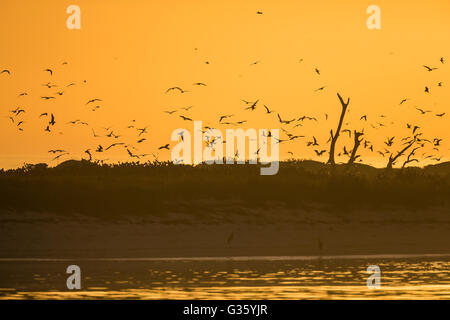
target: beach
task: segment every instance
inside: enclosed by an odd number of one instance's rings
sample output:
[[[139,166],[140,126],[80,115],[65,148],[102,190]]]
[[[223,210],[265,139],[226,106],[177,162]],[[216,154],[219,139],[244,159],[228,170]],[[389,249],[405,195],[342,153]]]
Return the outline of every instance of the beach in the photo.
[[[407,254],[450,253],[450,220],[445,209],[430,209],[420,215],[408,213],[403,209],[380,212],[361,211],[343,215],[334,212],[308,211],[279,207],[262,210],[247,209],[246,213],[239,212],[215,213],[204,215],[182,213],[159,215],[133,216],[117,219],[106,219],[80,215],[63,215],[39,213],[16,213],[3,211],[0,215],[0,258],[119,258],[142,257],[275,256],[369,254]],[[232,240],[227,241],[232,233]]]

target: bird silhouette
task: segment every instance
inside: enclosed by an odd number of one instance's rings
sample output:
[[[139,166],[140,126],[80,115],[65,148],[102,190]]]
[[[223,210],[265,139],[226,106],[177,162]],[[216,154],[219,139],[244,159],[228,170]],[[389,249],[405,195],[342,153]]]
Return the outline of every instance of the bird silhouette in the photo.
[[[229,118],[233,116],[235,116],[231,114],[229,115],[221,115],[219,119],[219,123],[224,119]]]
[[[321,86],[323,87],[319,87],[319,88],[315,90],[315,92],[324,90],[326,87],[327,86]]]
[[[66,155],[69,155],[68,151],[67,153],[62,153],[53,158],[52,161],[54,161]]]
[[[88,149],[83,152],[86,153],[89,157],[88,161],[91,161],[92,159],[92,155],[90,151],[90,149]]]
[[[275,111],[269,109],[266,105],[263,105],[266,110],[266,113],[269,114]]]
[[[232,231],[228,237],[227,240],[227,245],[230,246],[233,240],[234,236],[234,232]]]
[[[92,99],[88,101],[87,101],[86,105],[90,104],[91,103],[97,102],[97,101],[101,102],[102,100],[97,98],[93,98],[95,99]]]
[[[177,90],[181,93],[189,92],[187,91],[186,91],[181,88],[177,86],[178,87],[172,87],[167,89],[165,93],[167,93],[171,91]]]
[[[67,152],[66,150],[58,149],[51,149],[53,150],[49,150],[48,153],[52,153],[53,154]]]
[[[171,150],[169,148],[169,144],[165,144],[165,145],[159,147],[158,150],[160,150],[164,149]]]
[[[54,126],[56,122],[55,123],[55,118],[52,112],[51,116],[51,120],[49,121],[49,125]]]
[[[140,136],[145,133],[147,133],[147,127],[143,127],[145,128],[136,128],[137,131],[139,131],[139,135],[137,136]]]
[[[321,255],[322,252],[324,247],[322,240],[319,238],[317,238],[317,245]]]
[[[417,110],[423,115],[429,112],[431,112],[431,110],[424,110],[420,108],[416,107]]]
[[[257,100],[250,106],[246,108],[245,109],[245,110],[249,110],[254,111],[256,108],[256,106],[259,101],[259,99]]]
[[[439,69],[435,67],[430,67],[426,65],[423,65],[423,67],[427,69],[427,71],[431,72],[432,71]]]
[[[383,142],[388,146],[392,146],[394,141],[394,139],[395,137],[388,138],[390,137],[388,137],[386,142]]]
[[[326,150],[319,150],[321,151],[317,150],[314,150],[317,155],[317,156],[321,156],[322,154],[326,152]]]
[[[106,151],[116,146],[123,145],[124,145],[124,143],[120,143],[120,142],[118,143],[114,143],[109,146],[108,147],[104,149]]]
[[[179,117],[186,121],[193,121],[191,118],[181,115]]]

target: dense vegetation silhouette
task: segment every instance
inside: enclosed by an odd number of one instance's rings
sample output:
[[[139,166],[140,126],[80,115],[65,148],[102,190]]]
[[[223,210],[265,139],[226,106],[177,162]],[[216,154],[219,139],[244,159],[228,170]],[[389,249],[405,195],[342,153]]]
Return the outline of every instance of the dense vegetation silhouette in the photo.
[[[375,209],[379,208],[402,207],[418,210],[425,207],[449,207],[450,191],[450,162],[420,168],[416,167],[397,169],[380,169],[360,164],[331,166],[315,161],[281,161],[279,173],[273,176],[259,176],[259,165],[175,165],[170,162],[162,162],[102,164],[85,161],[68,160],[55,167],[49,167],[45,164],[27,165],[17,169],[0,171],[0,201],[2,210],[18,211],[62,212],[106,217],[110,216],[144,214],[161,215],[169,212],[197,214],[215,210],[218,203],[233,202],[244,208],[260,209],[282,206],[294,208],[304,208],[319,207],[325,210],[351,211],[366,208]]]

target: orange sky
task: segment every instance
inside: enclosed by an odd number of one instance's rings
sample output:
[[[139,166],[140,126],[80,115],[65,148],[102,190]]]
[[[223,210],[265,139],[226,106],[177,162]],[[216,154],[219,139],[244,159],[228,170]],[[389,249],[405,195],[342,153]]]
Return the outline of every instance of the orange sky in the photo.
[[[281,158],[288,158],[291,150],[297,158],[326,160],[326,156],[316,157],[313,148],[305,146],[314,134],[325,150],[330,128],[335,128],[340,109],[336,93],[351,97],[350,112],[346,119],[348,129],[365,129],[365,137],[373,143],[375,150],[383,150],[386,137],[397,136],[393,150],[400,148],[400,138],[409,135],[405,123],[419,124],[424,136],[444,138],[439,152],[424,151],[450,159],[448,126],[450,113],[450,66],[450,0],[412,1],[263,1],[181,1],[96,0],[82,1],[37,1],[3,0],[0,15],[2,49],[0,53],[0,69],[11,69],[11,75],[0,74],[1,113],[0,122],[0,167],[17,167],[26,162],[48,162],[53,165],[57,164],[48,153],[48,149],[64,149],[72,153],[68,158],[80,159],[85,149],[120,141],[134,144],[141,153],[155,153],[161,161],[169,159],[171,152],[156,150],[159,146],[170,142],[170,133],[180,126],[192,131],[192,123],[181,120],[176,114],[183,114],[216,128],[219,114],[235,114],[234,120],[249,120],[247,128],[280,128],[276,115],[265,115],[262,104],[266,104],[288,119],[308,115],[317,117],[319,122],[307,122],[293,130],[291,125],[284,127],[294,134],[307,137],[280,145]],[[366,26],[366,7],[375,3],[381,8],[382,30],[368,30]],[[70,30],[66,28],[67,8],[71,3],[81,7],[81,30]],[[128,160],[124,148],[94,155],[97,159]],[[137,145],[137,131],[127,128],[134,118],[138,127],[150,126],[146,141]],[[27,111],[18,117],[25,122],[21,133],[8,117],[18,105]],[[364,163],[380,164],[388,161],[377,154],[361,150]],[[48,120],[38,116],[43,112],[54,113],[57,122],[52,133],[43,132]],[[97,134],[106,135],[106,126],[113,126],[113,130],[120,138],[94,138],[90,126]],[[88,99],[102,98],[101,108],[93,112],[85,105]],[[241,99],[261,101],[254,112],[243,111],[245,105]],[[169,115],[162,112],[190,105],[195,106],[189,111]],[[343,135],[338,148],[351,147],[352,140]],[[40,96],[55,95],[56,90],[65,92],[54,100],[44,101]],[[180,86],[189,93],[164,92],[171,86]],[[65,124],[76,119],[87,121],[89,126]],[[415,106],[434,111],[421,116]],[[440,68],[432,72],[425,71],[424,64]],[[369,124],[384,123],[386,127],[374,129]],[[48,82],[59,86],[51,89],[41,85]],[[449,112],[442,119],[433,114],[441,112]],[[194,82],[206,83],[207,87],[192,86]],[[368,115],[367,123],[358,119],[364,114]],[[43,72],[47,68],[53,69],[54,75]],[[430,87],[431,94],[424,93],[424,86]],[[321,86],[327,86],[323,91],[313,92]],[[441,56],[449,63],[440,64]],[[313,71],[317,67],[321,72],[320,76]],[[17,97],[22,92],[28,92],[27,96]],[[411,99],[399,106],[403,98]],[[65,87],[74,81],[76,86]],[[443,87],[436,86],[442,80]]]

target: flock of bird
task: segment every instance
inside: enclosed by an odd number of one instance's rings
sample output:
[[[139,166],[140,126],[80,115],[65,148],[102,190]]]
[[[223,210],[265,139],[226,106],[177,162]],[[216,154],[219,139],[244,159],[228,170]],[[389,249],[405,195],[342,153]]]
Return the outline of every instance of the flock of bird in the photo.
[[[213,124],[205,125],[201,132],[206,136],[205,147],[213,147],[219,139],[211,134],[213,129],[226,126],[227,127],[242,126],[248,123],[251,116],[256,112],[262,112],[265,116],[273,118],[282,133],[274,143],[287,144],[298,140],[307,148],[312,148],[316,156],[320,158],[327,154],[328,149],[326,145],[330,143],[332,136],[322,142],[315,136],[300,134],[296,132],[308,122],[316,123],[322,120],[322,116],[314,115],[301,115],[289,118],[274,110],[260,99],[251,100],[245,99],[239,99],[242,103],[241,112],[218,114]],[[82,126],[89,127],[93,137],[106,139],[107,143],[98,143],[84,150],[83,158],[89,161],[108,161],[102,155],[115,148],[122,148],[129,158],[139,161],[151,155],[158,161],[158,152],[170,150],[171,144],[167,143],[160,145],[155,152],[147,153],[140,152],[137,146],[148,140],[149,125],[140,126],[134,119],[123,129],[135,131],[135,140],[131,142],[125,142],[117,128],[110,127],[94,128],[87,121],[80,119],[74,119],[62,124],[69,126]],[[405,123],[405,127],[409,130],[409,135],[400,139],[394,136],[388,136],[382,146],[377,147],[365,137],[364,126],[360,131],[352,130],[349,122],[345,122],[341,132],[350,138],[361,137],[360,141],[363,148],[369,152],[381,155],[383,158],[394,153],[391,148],[399,145],[407,145],[413,141],[415,145],[405,157],[404,165],[426,159],[441,161],[441,157],[437,155],[443,139],[438,137],[426,138],[421,130],[421,126],[417,124]],[[44,68],[41,73],[46,79],[42,86],[45,92],[38,97],[44,101],[51,101],[59,99],[76,86],[86,84],[86,80],[59,85],[51,81],[55,73],[55,69],[49,68]],[[57,112],[43,111],[37,118],[42,124],[42,130],[48,134],[53,134],[59,121]],[[7,112],[11,125],[19,131],[25,131],[25,120],[21,117],[28,112],[25,107],[18,106]],[[162,111],[170,117],[176,117],[185,121],[193,121],[192,113],[193,105]],[[386,115],[379,115],[373,119],[367,114],[361,114],[359,120],[358,127],[367,122],[373,130],[386,126]],[[179,86],[170,87],[163,93],[168,95],[173,94],[183,95],[201,87],[206,88],[207,84],[203,82],[192,82],[192,89],[187,90]],[[85,107],[93,113],[103,107],[103,99],[96,97],[92,97],[85,102]],[[55,148],[48,151],[52,161],[71,156],[71,153],[62,148]],[[428,108],[415,106],[415,110],[421,115],[431,114],[438,118],[446,117],[446,112],[434,112]],[[434,72],[445,65],[446,61],[442,57],[436,61],[441,67],[423,65],[424,72]],[[444,83],[440,81],[433,87],[429,85],[424,86],[424,94],[431,94],[435,88],[440,88],[444,87]],[[344,145],[337,155],[351,157],[351,146]],[[421,159],[417,157],[417,152],[428,145],[431,146],[432,153],[421,153]],[[0,77],[13,77],[13,72],[9,69],[2,69],[0,73]],[[316,66],[311,66],[311,72],[317,77],[322,77],[322,71]],[[412,99],[408,97],[399,98],[399,105],[408,104]],[[326,90],[327,86],[323,85],[313,91],[318,94]],[[29,92],[19,92],[18,99],[28,96]],[[258,65],[262,61],[253,61],[250,66]],[[294,152],[287,150],[287,154],[294,158]],[[323,121],[329,120],[329,116],[325,112]],[[304,59],[299,59],[298,63],[303,63]],[[267,136],[272,137],[269,129]],[[239,149],[234,156],[239,156]],[[257,15],[264,14],[258,10]],[[180,132],[181,140],[184,132]],[[69,63],[63,62],[63,67]],[[255,154],[259,154],[259,148]],[[332,128],[333,124],[327,127]]]
[[[394,136],[388,136],[381,146],[377,149],[371,141],[364,137],[364,124],[357,124],[363,126],[362,130],[350,130],[350,122],[345,122],[341,133],[348,134],[348,138],[356,135],[364,149],[371,153],[375,153],[384,158],[395,153],[392,147],[408,145],[415,146],[409,153],[404,155],[406,159],[403,163],[403,167],[409,163],[421,161],[416,156],[417,151],[430,145],[432,153],[422,152],[421,157],[422,161],[427,159],[439,162],[442,158],[439,154],[442,138],[435,137],[429,139],[424,137],[424,133],[420,131],[421,126],[407,122],[403,124],[410,134],[400,139]],[[309,115],[303,115],[291,118],[286,118],[258,99],[251,101],[242,98],[242,114],[250,115],[260,109],[268,116],[276,115],[275,120],[284,137],[275,139],[275,143],[288,143],[305,137],[304,146],[312,148],[317,157],[321,157],[327,154],[328,150],[325,146],[331,142],[331,136],[323,143],[319,143],[316,136],[307,136],[295,133],[294,129],[303,126],[305,122],[320,122],[319,116]],[[240,118],[235,114],[218,114],[215,125],[206,125],[202,131],[207,136],[206,147],[212,147],[218,138],[212,135],[208,138],[208,133],[221,126],[238,126],[246,123],[250,120]],[[382,114],[369,121],[369,114],[362,114],[359,118],[360,122],[369,124],[372,129],[378,129],[387,126],[386,120],[387,116]],[[176,116],[185,121],[193,121],[193,117],[186,113],[192,106],[164,111],[167,115]],[[444,118],[447,112],[436,112],[415,106],[420,115],[432,114],[438,118]],[[351,147],[344,145],[337,155],[351,158]],[[179,87],[167,88],[166,93],[175,92],[183,94],[189,91]],[[437,67],[431,67],[423,64],[425,71],[430,72],[440,69]],[[407,98],[399,98],[399,105],[403,105],[413,99]],[[317,67],[313,67],[313,71],[317,76],[321,76],[321,72]],[[327,86],[318,87],[314,92],[323,91]],[[446,63],[442,56],[438,61],[442,66]],[[427,94],[431,94],[429,85],[423,90]],[[439,88],[445,86],[441,81],[435,86]],[[291,150],[286,152],[294,159],[294,154]],[[193,85],[208,86],[204,83],[194,83]],[[325,112],[323,120],[328,120],[329,116]],[[254,65],[261,62],[257,60],[249,65]],[[357,155],[358,161],[362,162],[361,156]],[[270,130],[266,136],[271,137]],[[237,149],[235,157],[240,153]],[[259,154],[259,148],[254,154]],[[298,61],[303,63],[303,58]]]

